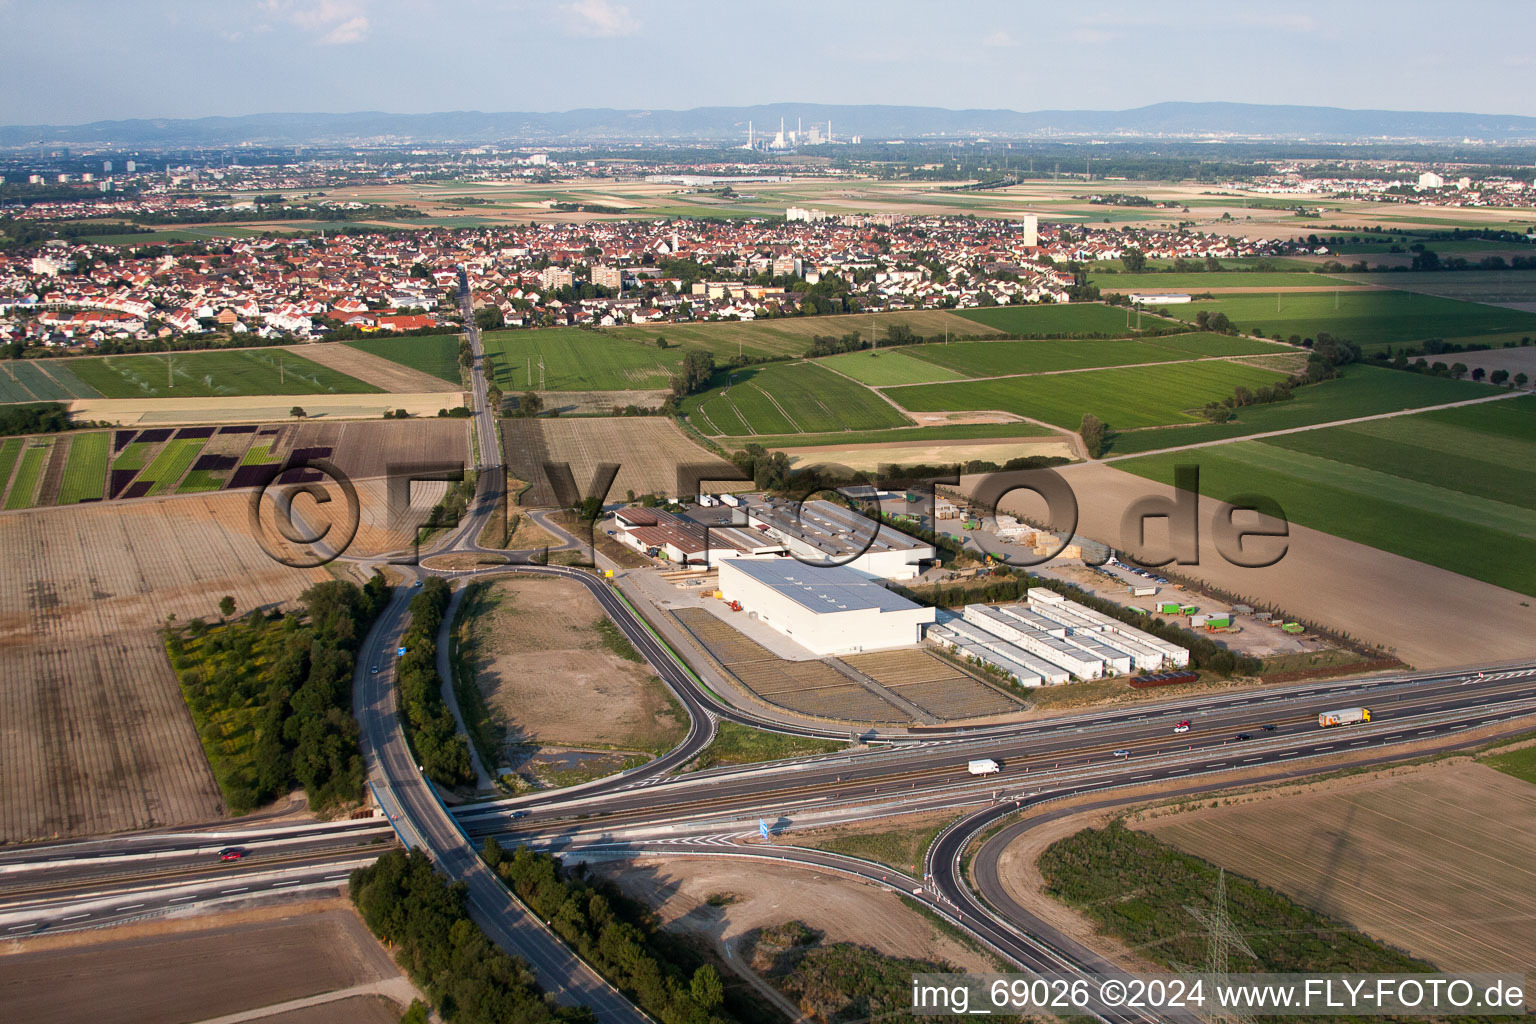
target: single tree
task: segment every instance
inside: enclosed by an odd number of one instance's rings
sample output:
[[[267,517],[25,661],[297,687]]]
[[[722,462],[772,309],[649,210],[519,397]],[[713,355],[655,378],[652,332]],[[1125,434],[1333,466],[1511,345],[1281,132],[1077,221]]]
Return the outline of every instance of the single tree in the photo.
[[[289,416],[298,419],[307,418],[307,413],[301,406],[294,406],[289,411]]]
[[[1495,385],[1503,385],[1509,380],[1509,372],[1504,369],[1495,369],[1489,377],[1491,383]]]
[[[218,605],[221,616],[226,619],[233,615],[236,608],[236,601],[232,595],[225,595],[220,600]]]
[[[1081,421],[1079,432],[1087,452],[1090,458],[1098,458],[1102,454],[1105,429],[1103,422],[1097,417],[1091,414],[1084,414]]]

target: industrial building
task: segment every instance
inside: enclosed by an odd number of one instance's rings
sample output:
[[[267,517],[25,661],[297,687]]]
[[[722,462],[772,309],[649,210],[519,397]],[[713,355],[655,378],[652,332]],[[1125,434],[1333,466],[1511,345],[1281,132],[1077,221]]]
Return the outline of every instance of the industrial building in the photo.
[[[1188,666],[1188,650],[1074,602],[1043,588],[1032,588],[1023,605],[968,605],[960,617],[931,628],[926,635],[929,642],[990,665],[1026,686],[1055,685],[1073,678],[1086,680],[1134,672]]]
[[[814,563],[840,564],[854,570],[884,579],[912,579],[935,559],[935,549],[931,545],[832,502],[818,499],[802,503],[768,497],[752,497],[737,506],[753,526],[785,545],[787,551],[798,559]]]
[[[891,592],[869,575],[844,566],[828,567],[808,565],[791,558],[729,557],[719,561],[719,590],[724,601],[739,602],[742,610],[788,636],[809,651],[824,656],[856,653],[916,644],[922,640],[925,627],[935,622],[936,612]]]
[[[704,526],[659,509],[639,507],[621,509],[614,514],[615,538],[638,552],[654,557],[662,557],[678,565],[714,566],[724,557],[782,555],[786,550],[783,544],[766,536],[765,532],[739,527]]]

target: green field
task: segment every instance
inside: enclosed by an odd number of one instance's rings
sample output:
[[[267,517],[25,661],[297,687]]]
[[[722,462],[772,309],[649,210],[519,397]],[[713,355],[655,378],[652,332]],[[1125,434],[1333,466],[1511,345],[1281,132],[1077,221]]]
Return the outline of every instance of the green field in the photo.
[[[75,358],[65,361],[78,377],[106,398],[139,398],[380,393],[382,389],[282,350],[243,349],[239,350],[187,352],[170,355],[133,355]]]
[[[9,481],[16,462],[20,455],[24,439],[19,437],[12,437],[0,442],[0,495],[4,494],[6,486]]]
[[[169,440],[155,458],[137,479],[141,481],[153,481],[152,485],[146,495],[153,496],[170,492],[187,472],[207,442],[204,438],[183,438]]]
[[[976,440],[1048,436],[1051,432],[1036,423],[969,423],[810,435],[796,434],[749,436],[732,439],[732,444],[757,443],[769,448],[793,448],[811,446],[876,443],[893,445],[941,440]]]
[[[1155,430],[1123,432],[1111,436],[1110,455],[1124,455],[1358,417],[1467,400],[1494,393],[1491,386],[1356,364],[1344,367],[1339,378],[1294,390],[1292,400],[1242,408],[1233,420],[1223,424],[1201,423]]]
[[[1325,332],[1353,341],[1368,353],[1433,337],[1465,343],[1480,335],[1519,331],[1536,334],[1536,314],[1408,291],[1374,291],[1294,294],[1231,295],[1168,308],[1167,313],[1192,323],[1200,311],[1223,312],[1243,331],[1309,337]]]
[[[1464,271],[1425,272],[1401,271],[1339,274],[1329,277],[1330,281],[1373,285],[1454,299],[1486,303],[1536,302],[1536,270],[1468,270]]]
[[[897,403],[912,411],[1001,410],[1075,430],[1085,413],[1092,413],[1114,428],[1122,429],[1197,420],[1205,403],[1226,398],[1238,386],[1255,388],[1284,379],[1280,373],[1226,361],[1206,361],[1166,366],[1156,365],[897,388],[885,392]]]
[[[34,439],[28,439],[4,506],[6,510],[24,509],[32,506],[40,477],[47,457],[51,451],[52,442],[39,442]]]
[[[963,310],[959,315],[978,324],[1009,335],[1027,337],[1080,335],[1123,336],[1127,333],[1128,319],[1126,310],[1097,303],[1077,303],[994,307]],[[1148,320],[1143,323],[1151,329],[1166,328],[1162,321]]]
[[[1171,483],[1175,465],[1194,463],[1201,468],[1201,493],[1223,500],[1254,493],[1274,496],[1294,522],[1527,594],[1536,595],[1536,455],[1536,397],[1524,396],[1497,402],[1178,453],[1128,460],[1116,465],[1144,477]]]
[[[666,389],[684,354],[682,349],[674,346],[664,350],[618,339],[601,332],[572,328],[550,328],[546,329],[485,332],[482,337],[486,353],[494,359],[495,381],[507,395],[540,389],[540,365],[543,361],[543,390],[607,390]]]
[[[59,360],[41,361],[7,360],[0,363],[0,403],[27,403],[41,401],[66,401],[76,398],[100,397],[99,393],[82,381]]]
[[[1282,353],[1296,351],[1288,346],[1245,338],[1206,333],[1193,333],[1140,339],[1029,340],[956,342],[905,347],[899,352],[912,360],[935,364],[960,376],[984,377],[1177,361],[1208,357]],[[876,361],[866,352],[834,357],[829,362],[853,376]],[[885,386],[929,381],[918,379],[888,381]],[[880,358],[889,358],[896,350],[885,352]],[[878,386],[883,382],[865,381]]]
[[[992,332],[947,310],[911,310],[860,314],[774,317],[742,322],[728,321],[634,325],[604,329],[602,333],[651,346],[660,335],[673,345],[682,344],[707,349],[721,361],[735,355],[790,356],[806,354],[815,336],[840,337],[851,333],[884,338],[892,326],[904,326],[919,336],[935,338],[973,336]]]
[[[684,399],[682,410],[695,427],[708,435],[784,434],[866,430],[905,426],[911,423],[875,393],[811,362],[767,364],[735,371],[733,383],[722,373],[713,389]]]
[[[1232,273],[1216,272],[1175,273],[1157,272],[1131,273],[1111,273],[1095,272],[1090,274],[1090,283],[1104,289],[1119,291],[1173,291],[1197,293],[1213,288],[1270,287],[1324,287],[1336,284],[1335,280],[1314,273],[1277,271],[1273,272],[1241,271]]]
[[[105,431],[74,434],[66,461],[57,504],[71,504],[103,497],[111,435]]]
[[[351,347],[389,360],[450,382],[458,387],[462,383],[458,362],[459,334],[444,334],[423,336],[370,338],[346,343]]]
[[[948,370],[934,362],[921,357],[912,349],[893,348],[880,350],[851,352],[821,359],[817,363],[873,386],[887,386],[961,380],[964,375],[956,371]]]

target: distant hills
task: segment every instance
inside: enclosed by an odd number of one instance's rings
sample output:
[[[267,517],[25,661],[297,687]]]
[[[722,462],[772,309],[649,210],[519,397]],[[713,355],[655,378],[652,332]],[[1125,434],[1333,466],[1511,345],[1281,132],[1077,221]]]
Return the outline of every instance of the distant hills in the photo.
[[[1059,110],[1024,112],[1002,109],[953,110],[912,106],[792,104],[662,110],[581,109],[551,113],[462,111],[422,114],[367,112],[332,114],[262,114],[228,117],[102,121],[81,125],[0,126],[0,148],[13,149],[38,145],[81,145],[155,149],[221,147],[243,144],[277,146],[440,144],[525,144],[544,145],[630,142],[744,143],[749,121],[759,134],[777,132],[781,117],[788,129],[830,122],[836,140],[860,134],[865,141],[942,139],[1139,139],[1319,141],[1531,142],[1536,139],[1536,118],[1510,115],[1362,110],[1306,106],[1168,102],[1123,111]]]

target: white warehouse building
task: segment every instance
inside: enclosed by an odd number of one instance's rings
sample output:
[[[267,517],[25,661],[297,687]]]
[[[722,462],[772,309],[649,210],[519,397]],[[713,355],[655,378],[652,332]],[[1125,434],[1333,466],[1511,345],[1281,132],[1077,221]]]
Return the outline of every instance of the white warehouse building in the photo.
[[[925,627],[936,621],[936,612],[891,592],[870,576],[849,568],[807,565],[793,558],[778,557],[760,558],[739,557],[722,559],[719,564],[719,588],[724,601],[739,601],[743,609],[815,654],[827,656],[906,646],[922,642]]]

